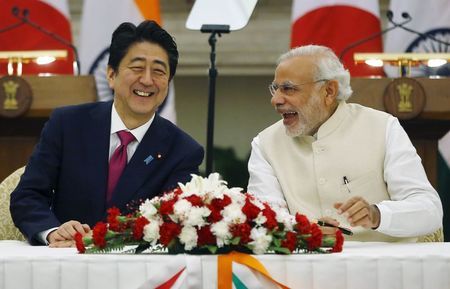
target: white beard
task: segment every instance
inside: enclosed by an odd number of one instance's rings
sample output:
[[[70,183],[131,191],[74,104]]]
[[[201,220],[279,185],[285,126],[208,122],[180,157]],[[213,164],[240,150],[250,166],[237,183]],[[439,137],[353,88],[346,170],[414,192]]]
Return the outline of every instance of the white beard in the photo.
[[[295,137],[307,135],[312,135],[318,128],[329,116],[328,111],[324,107],[319,96],[317,95],[313,95],[308,102],[301,111],[297,110],[298,115],[298,119],[297,123],[292,126],[285,126],[286,134],[290,137]]]

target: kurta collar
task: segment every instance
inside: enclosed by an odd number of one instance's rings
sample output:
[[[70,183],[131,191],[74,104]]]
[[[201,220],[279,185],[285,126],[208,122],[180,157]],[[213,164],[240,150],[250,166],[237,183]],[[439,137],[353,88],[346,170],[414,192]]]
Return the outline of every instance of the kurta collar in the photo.
[[[348,113],[348,106],[345,101],[339,101],[338,107],[337,108],[335,112],[331,115],[329,119],[324,122],[320,127],[317,133],[317,139],[319,140],[327,136],[337,129],[337,128],[342,122],[344,120]]]

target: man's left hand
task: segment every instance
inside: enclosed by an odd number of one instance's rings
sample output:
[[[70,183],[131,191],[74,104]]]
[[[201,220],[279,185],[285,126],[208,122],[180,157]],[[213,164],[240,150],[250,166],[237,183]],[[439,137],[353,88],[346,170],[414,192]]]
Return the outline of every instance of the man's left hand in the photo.
[[[380,220],[380,213],[378,208],[374,205],[369,204],[365,199],[359,196],[355,196],[343,203],[335,203],[334,206],[337,210],[339,215],[344,215],[352,227],[361,226],[367,228],[375,229],[379,226]]]
[[[74,240],[63,240],[59,241],[55,241],[50,244],[49,245],[50,248],[62,248],[75,247],[75,245],[76,245]]]

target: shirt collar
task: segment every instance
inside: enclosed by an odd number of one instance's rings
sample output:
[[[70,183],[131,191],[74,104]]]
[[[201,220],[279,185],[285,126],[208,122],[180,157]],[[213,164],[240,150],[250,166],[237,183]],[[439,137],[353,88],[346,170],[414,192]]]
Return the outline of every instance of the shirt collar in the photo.
[[[128,131],[133,134],[133,135],[138,142],[141,142],[145,134],[152,123],[154,119],[155,115],[155,114],[145,123],[142,125],[136,128],[131,130],[127,128],[120,117],[115,108],[114,104],[114,102],[112,106],[111,117],[111,129],[110,131],[111,135],[118,132],[119,131],[124,130]]]

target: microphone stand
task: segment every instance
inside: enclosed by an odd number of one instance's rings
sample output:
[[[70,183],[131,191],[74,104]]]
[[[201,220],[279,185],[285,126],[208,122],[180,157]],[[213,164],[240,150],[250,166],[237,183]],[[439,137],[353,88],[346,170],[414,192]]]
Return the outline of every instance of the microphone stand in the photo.
[[[23,22],[19,24],[24,24],[25,23],[29,25],[39,31],[49,36],[59,42],[71,48],[74,54],[75,59],[74,70],[74,71],[76,75],[80,75],[80,64],[78,52],[76,47],[65,39],[58,35],[54,33],[35,23],[28,18],[29,14],[29,10],[25,8],[25,9],[22,10],[22,16],[19,15],[20,10],[21,9],[17,7],[13,7],[12,12],[13,16],[14,16]]]
[[[222,33],[230,33],[230,25],[209,25],[205,24],[201,26],[201,33],[211,33],[208,42],[211,47],[210,57],[209,80],[208,112],[207,121],[207,134],[206,157],[206,176],[212,173],[213,165],[213,156],[214,158],[213,149],[214,129],[215,107],[215,90],[217,74],[217,70],[215,64],[216,53],[215,51],[217,39],[216,36],[217,34],[220,38]]]
[[[399,27],[406,31],[420,36],[424,39],[428,38],[434,41],[447,46],[450,46],[450,43],[436,38],[436,37],[427,33],[422,33],[420,32],[404,26],[404,25],[409,22],[408,20],[406,23],[402,22],[403,23],[398,23],[393,20],[393,14],[390,10],[387,15],[388,21],[396,27]],[[403,18],[407,18],[410,20],[412,20],[411,16],[406,12],[404,12],[401,14]]]
[[[411,33],[415,34],[419,36],[423,39],[427,39],[428,38],[438,43],[448,46],[450,45],[450,43],[441,40],[427,33],[422,33],[420,32],[404,26],[407,22],[398,23],[393,20],[393,12],[388,10],[387,14],[387,18],[390,23],[394,25],[395,28],[399,27],[404,30]],[[407,19],[412,20],[412,17],[407,12],[403,12],[401,15],[402,17]],[[400,74],[403,75],[405,74],[405,69],[404,67],[400,67]]]
[[[342,60],[344,56],[349,50],[374,39],[385,34],[386,33],[399,27],[405,28],[402,26],[408,23],[413,19],[409,16],[405,17],[402,13],[402,17],[406,18],[408,18],[407,19],[400,23],[395,23],[391,21],[392,19],[392,13],[393,12],[389,11],[387,13],[387,17],[394,26],[390,27],[379,32],[374,33],[365,38],[361,39],[350,44],[344,48],[341,52],[339,56],[339,60],[343,61]]]

